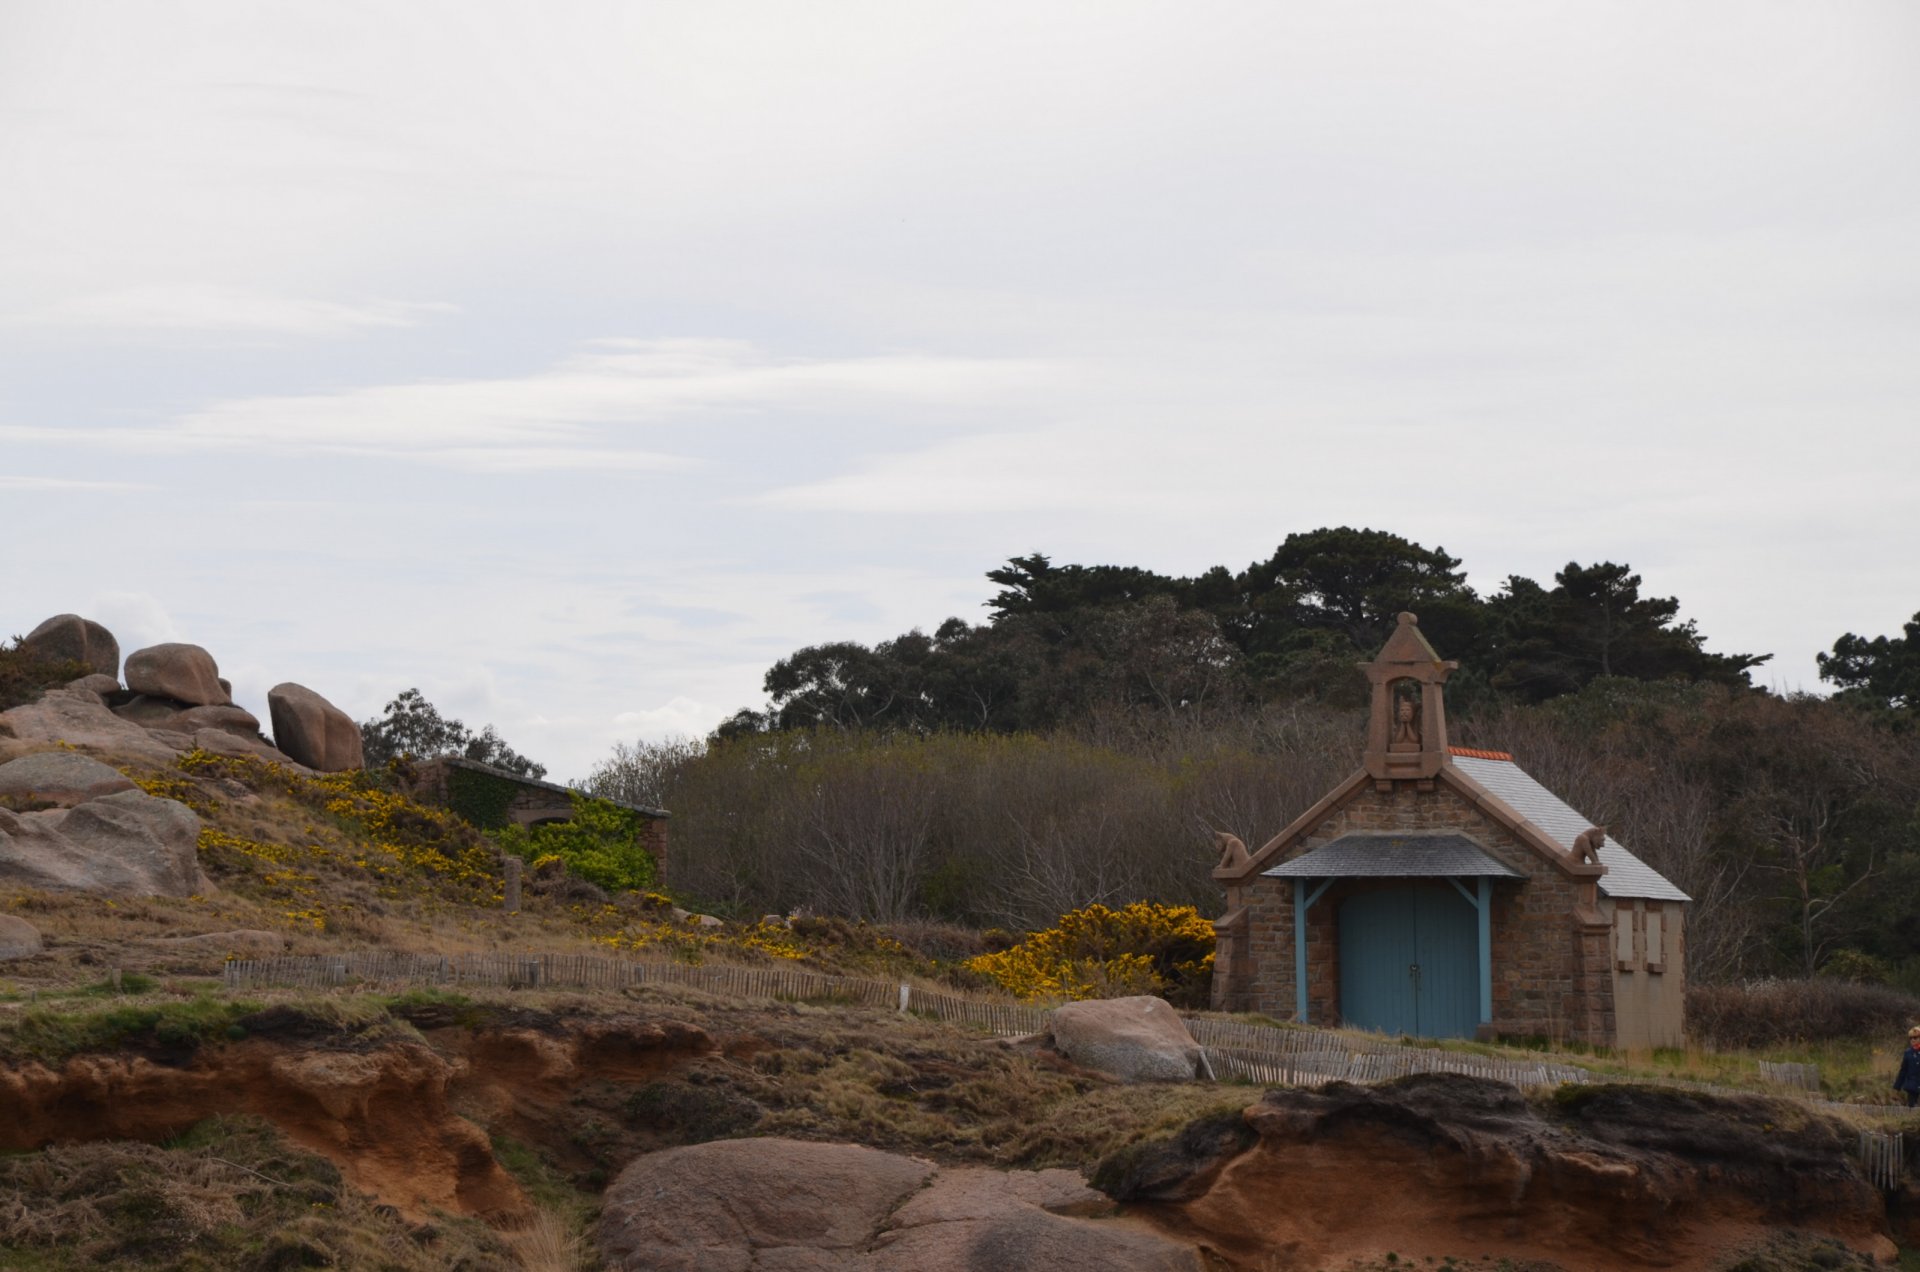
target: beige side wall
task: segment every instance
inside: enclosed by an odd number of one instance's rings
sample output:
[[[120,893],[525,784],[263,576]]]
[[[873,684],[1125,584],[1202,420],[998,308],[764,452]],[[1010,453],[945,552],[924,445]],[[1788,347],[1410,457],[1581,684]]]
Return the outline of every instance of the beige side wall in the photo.
[[[1684,1045],[1685,905],[1672,902],[1602,898],[1600,906],[1609,919],[1618,1049],[1676,1048]]]

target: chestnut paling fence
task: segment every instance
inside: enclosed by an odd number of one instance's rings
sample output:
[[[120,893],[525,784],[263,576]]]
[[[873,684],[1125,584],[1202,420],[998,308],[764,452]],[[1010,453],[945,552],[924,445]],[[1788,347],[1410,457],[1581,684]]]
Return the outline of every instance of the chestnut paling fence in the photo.
[[[1009,1037],[1044,1031],[1051,1009],[994,997],[935,990],[902,982],[833,975],[794,968],[713,966],[667,961],[635,961],[587,955],[480,954],[426,955],[376,950],[227,962],[223,982],[229,991],[253,987],[335,988],[356,985],[411,985],[618,990],[643,986],[686,987],[732,997],[805,1002],[840,1002],[915,1013]],[[1422,1073],[1453,1073],[1532,1087],[1632,1080],[1562,1064],[1520,1061],[1461,1053],[1306,1027],[1262,1025],[1210,1016],[1184,1016],[1184,1024],[1204,1050],[1214,1076],[1263,1084],[1317,1087],[1336,1080],[1376,1082]],[[1858,1152],[1864,1174],[1885,1189],[1897,1187],[1903,1175],[1904,1150],[1899,1135],[1861,1131]],[[1818,1071],[1813,1065],[1762,1065],[1762,1077],[1818,1101]],[[1710,1084],[1662,1079],[1660,1084],[1726,1094],[1727,1090]]]
[[[1904,1173],[1904,1147],[1902,1134],[1861,1130],[1859,1137],[1858,1155],[1864,1172],[1868,1179],[1884,1190],[1891,1192],[1899,1187]]]
[[[666,961],[633,961],[586,955],[474,954],[426,955],[381,951],[360,951],[335,954],[229,961],[223,979],[228,990],[262,985],[325,989],[356,984],[619,989],[651,985],[690,987],[728,996],[795,1001],[837,1001],[913,1012],[1010,1037],[1045,1030],[1050,1009],[992,997],[929,989],[900,982],[832,975],[792,968],[712,966]],[[1274,1084],[1317,1086],[1336,1079],[1373,1082],[1419,1073],[1457,1073],[1528,1086],[1590,1081],[1594,1075],[1574,1066],[1512,1061],[1409,1046],[1319,1029],[1265,1026],[1201,1015],[1182,1018],[1207,1053],[1216,1076]]]

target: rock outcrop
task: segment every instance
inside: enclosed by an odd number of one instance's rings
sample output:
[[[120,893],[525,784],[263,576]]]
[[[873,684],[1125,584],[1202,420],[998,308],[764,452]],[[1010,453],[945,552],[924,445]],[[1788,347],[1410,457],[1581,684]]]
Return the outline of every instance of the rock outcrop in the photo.
[[[0,714],[0,760],[60,745],[80,748],[130,764],[166,768],[182,753],[197,748],[224,755],[255,758],[307,771],[257,735],[251,715],[235,707],[186,707],[178,703],[143,725],[113,712],[96,694],[72,688],[51,690],[39,700]]]
[[[190,896],[210,889],[199,868],[196,846],[201,822],[194,812],[176,801],[155,798],[136,788],[90,800],[71,808],[18,814],[0,808],[0,881],[37,888],[81,890],[111,896]]]
[[[65,687],[68,691],[79,694],[91,694],[96,696],[104,706],[109,696],[119,693],[120,687],[118,680],[114,677],[96,672],[73,681]]]
[[[0,796],[16,803],[37,802],[69,807],[103,796],[136,789],[135,784],[120,771],[78,752],[59,750],[27,755],[0,765]]]
[[[1252,1269],[1316,1269],[1395,1257],[1413,1267],[1466,1251],[1572,1269],[1721,1268],[1730,1252],[1765,1241],[1778,1229],[1802,1229],[1838,1238],[1875,1257],[1892,1253],[1882,1198],[1847,1159],[1851,1130],[1792,1104],[1643,1087],[1564,1088],[1552,1105],[1536,1105],[1511,1086],[1470,1077],[1426,1074],[1374,1088],[1336,1082],[1318,1090],[1276,1089],[1244,1112],[1244,1132],[1216,1126],[1103,1164],[1095,1177],[1111,1195],[1166,1230],[1194,1240],[1225,1266]]]
[[[32,957],[42,952],[43,945],[40,933],[29,921],[14,915],[0,914],[0,962]]]
[[[78,662],[109,678],[118,677],[120,653],[117,641],[107,629],[100,624],[73,614],[63,614],[47,619],[32,630],[21,642],[21,648],[43,658]]]
[[[63,744],[134,763],[170,766],[182,748],[170,745],[142,726],[114,715],[92,692],[57,688],[44,694],[39,700],[0,713],[0,756],[13,756]]]
[[[1172,1006],[1154,996],[1068,1002],[1053,1012],[1049,1024],[1054,1049],[1075,1063],[1130,1081],[1183,1081],[1213,1077],[1202,1047],[1195,1041]]]
[[[243,738],[256,739],[260,737],[258,718],[235,705],[212,705],[194,706],[143,695],[122,706],[112,709],[122,718],[131,719],[149,729],[193,735],[204,729],[211,729]]]
[[[97,670],[45,695],[38,701],[0,714],[0,760],[57,744],[94,750],[118,761],[159,766],[171,764],[176,755],[195,748],[293,766],[298,770],[339,771],[363,766],[360,733],[353,721],[314,691],[293,683],[280,684],[268,696],[276,734],[299,753],[286,754],[261,735],[259,719],[232,702],[231,687],[206,648],[171,642],[136,650],[125,659],[126,691],[115,677],[120,665],[117,641],[104,627],[74,615],[59,615],[41,624],[27,640],[46,656],[80,661]]]
[[[268,692],[268,705],[276,746],[297,762],[324,773],[364,767],[360,730],[350,717],[319,694],[299,684],[289,682],[277,685]]]
[[[401,1043],[364,1051],[290,1049],[271,1044],[244,1043],[226,1052],[196,1058],[190,1066],[123,1054],[79,1055],[56,1069],[32,1062],[0,1070],[0,1105],[10,1112],[0,1123],[0,1148],[16,1151],[56,1143],[110,1138],[165,1139],[214,1114],[245,1113],[270,1119],[297,1143],[338,1163],[349,1183],[422,1220],[435,1208],[509,1222],[525,1218],[525,1194],[494,1158],[485,1132],[450,1109],[449,1086],[461,1070],[423,1044]]]
[[[532,1028],[470,1028],[450,1009],[438,1024],[424,1008],[416,1020],[428,1042],[341,1035],[337,1020],[307,1014],[298,1004],[282,1004],[242,1017],[236,1042],[150,1039],[143,1049],[76,1055],[56,1063],[28,1060],[0,1067],[0,1153],[97,1140],[167,1140],[208,1117],[240,1113],[267,1119],[298,1144],[334,1161],[349,1184],[421,1222],[440,1210],[515,1225],[529,1214],[525,1195],[494,1157],[485,1131],[469,1118],[503,1119],[520,1132],[545,1124],[561,1142],[578,1131],[578,1110],[567,1098],[583,1084],[646,1083],[719,1051],[711,1036],[689,1024],[610,1016],[575,1025],[518,1012]]]
[[[137,650],[126,658],[125,685],[134,693],[172,699],[191,705],[228,705],[231,701],[230,693],[222,687],[216,664],[210,653],[200,646],[182,643],[166,643]]]
[[[1153,1272],[1198,1272],[1202,1265],[1192,1248],[1139,1227],[1081,1216],[1104,1209],[1103,1200],[1070,1171],[1002,1172],[984,1169],[942,1169],[931,1163],[861,1146],[772,1139],[718,1140],[650,1154],[631,1163],[607,1190],[597,1233],[608,1267],[626,1272],[733,1272],[777,1268],[792,1272],[1104,1272],[1116,1268]]]

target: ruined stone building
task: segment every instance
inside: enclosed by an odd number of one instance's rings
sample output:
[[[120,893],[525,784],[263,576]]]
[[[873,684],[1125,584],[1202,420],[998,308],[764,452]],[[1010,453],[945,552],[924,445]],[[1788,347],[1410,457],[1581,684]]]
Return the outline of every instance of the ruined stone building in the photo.
[[[1611,1047],[1679,1046],[1682,1042],[1686,894],[1533,779],[1507,753],[1449,747],[1443,694],[1454,664],[1438,658],[1410,614],[1400,614],[1398,627],[1366,671],[1373,689],[1369,729],[1361,768],[1254,853],[1229,836],[1214,876],[1226,888],[1226,913],[1216,922],[1214,1008],[1426,1037],[1541,1036]]]
[[[422,801],[450,809],[485,830],[510,825],[529,827],[572,820],[574,789],[461,757],[448,755],[416,763],[406,781],[407,793]],[[659,878],[665,880],[668,866],[668,811],[613,799],[605,801],[639,815],[638,843],[653,857]]]

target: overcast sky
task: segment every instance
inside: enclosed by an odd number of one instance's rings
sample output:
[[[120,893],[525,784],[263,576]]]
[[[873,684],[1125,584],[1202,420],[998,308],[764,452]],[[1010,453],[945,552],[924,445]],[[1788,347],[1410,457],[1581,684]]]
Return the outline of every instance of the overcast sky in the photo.
[[[1920,5],[1889,3],[1356,3],[536,3],[0,3],[0,638],[67,610],[105,621],[127,651],[168,638],[206,645],[262,720],[268,686],[295,679],[365,719],[406,686],[574,779],[621,740],[705,731],[759,693],[766,665],[801,645],[981,618],[988,570],[1015,553],[1187,573],[1265,558],[1288,533],[1341,523],[1389,530],[1462,557],[1477,588],[1601,559],[1629,562],[1723,651],[1774,652],[1774,687],[1819,689],[1812,656],[1842,632],[1893,633],[1920,605]]]

